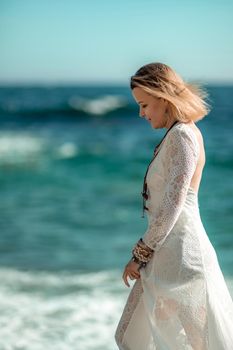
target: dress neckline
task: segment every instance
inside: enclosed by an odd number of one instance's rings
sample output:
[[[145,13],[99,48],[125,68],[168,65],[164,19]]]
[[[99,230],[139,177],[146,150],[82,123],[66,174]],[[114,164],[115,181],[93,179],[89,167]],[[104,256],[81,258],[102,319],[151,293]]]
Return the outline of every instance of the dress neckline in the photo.
[[[156,156],[160,149],[168,133],[173,127],[177,125],[182,124],[182,122],[176,120],[170,127],[166,132],[162,139],[159,143],[158,146],[157,144],[154,150],[154,156]]]
[[[180,121],[176,120],[169,128],[165,134],[162,139],[159,143],[155,148],[153,157],[148,166],[146,172],[144,176],[143,187],[141,194],[142,196],[143,201],[142,206],[142,216],[144,219],[144,212],[145,208],[147,211],[148,209],[145,205],[146,200],[148,199],[147,186],[146,178],[151,164],[154,160],[158,153],[160,149],[162,144],[170,130],[175,126],[181,123]]]

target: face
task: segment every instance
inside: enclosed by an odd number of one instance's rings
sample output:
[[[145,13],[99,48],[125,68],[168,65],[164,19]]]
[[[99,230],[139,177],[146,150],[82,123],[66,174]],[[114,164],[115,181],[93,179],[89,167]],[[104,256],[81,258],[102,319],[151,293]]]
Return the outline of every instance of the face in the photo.
[[[161,128],[168,127],[167,122],[168,122],[166,117],[165,114],[168,103],[166,100],[152,96],[139,87],[137,87],[132,90],[132,94],[136,102],[139,104],[140,108],[139,115],[144,118],[150,123],[153,128]]]

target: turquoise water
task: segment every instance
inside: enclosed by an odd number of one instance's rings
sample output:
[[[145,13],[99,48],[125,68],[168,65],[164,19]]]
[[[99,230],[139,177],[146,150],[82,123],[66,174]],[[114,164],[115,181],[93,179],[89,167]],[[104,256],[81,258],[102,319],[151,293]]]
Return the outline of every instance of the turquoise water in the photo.
[[[141,219],[142,209],[141,190],[146,167],[152,156],[154,147],[161,139],[166,130],[154,130],[145,121],[138,117],[138,111],[128,89],[124,87],[100,87],[0,88],[0,187],[1,191],[0,214],[0,269],[1,283],[0,288],[1,326],[0,349],[39,349],[115,350],[114,332],[129,292],[121,278],[124,266],[130,258],[133,244],[141,237],[147,226],[146,217]],[[208,87],[213,107],[209,116],[197,123],[204,137],[206,153],[206,163],[199,192],[199,205],[203,224],[215,249],[228,286],[233,296],[233,244],[232,225],[233,191],[232,180],[233,158],[232,119],[233,103],[231,98],[233,87]]]

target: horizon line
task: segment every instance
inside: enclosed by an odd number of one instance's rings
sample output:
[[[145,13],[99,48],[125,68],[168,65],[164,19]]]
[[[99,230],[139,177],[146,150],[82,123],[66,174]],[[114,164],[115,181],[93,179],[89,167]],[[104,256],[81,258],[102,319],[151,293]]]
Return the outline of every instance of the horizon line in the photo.
[[[122,81],[98,81],[100,80],[92,81],[74,81],[70,80],[64,81],[57,81],[53,80],[49,81],[42,81],[36,80],[34,81],[0,81],[0,87],[47,87],[54,86],[58,87],[62,86],[66,87],[73,86],[81,86],[79,87],[87,86],[89,87],[94,86],[98,87],[105,86],[115,86],[128,87],[130,84],[130,82]],[[208,80],[192,79],[194,80],[189,79],[188,82],[191,83],[198,83],[202,85],[223,86],[229,86],[233,85],[233,80]]]

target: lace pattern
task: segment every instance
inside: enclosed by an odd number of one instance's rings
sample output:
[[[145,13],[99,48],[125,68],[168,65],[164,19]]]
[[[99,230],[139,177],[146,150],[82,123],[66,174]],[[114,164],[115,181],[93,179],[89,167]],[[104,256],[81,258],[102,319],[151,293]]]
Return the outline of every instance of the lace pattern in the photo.
[[[137,279],[133,286],[133,287],[129,295],[125,306],[120,320],[117,327],[115,334],[115,339],[119,349],[126,350],[125,345],[123,349],[123,338],[126,330],[132,317],[133,313],[136,308],[142,294],[143,290],[142,286],[141,281],[140,279]]]
[[[208,350],[233,349],[233,304],[218,263],[217,256],[202,224],[196,196],[190,189],[190,182],[196,167],[199,153],[199,145],[194,132],[185,123],[176,126],[168,134],[159,153],[148,172],[148,188],[150,196],[148,229],[142,238],[145,244],[154,251],[152,257],[146,266],[140,270],[140,278],[135,283],[129,295],[115,334],[115,339],[120,350],[153,350],[158,349],[181,350]],[[146,319],[150,323],[149,327],[142,320]],[[139,334],[144,344],[139,341]]]
[[[164,145],[165,150],[164,151],[163,163],[164,169],[164,181],[165,187],[163,191],[163,197],[155,213],[151,216],[147,231],[142,238],[146,245],[155,251],[158,251],[177,220],[184,204],[188,189],[197,164],[199,149],[192,130],[175,127],[167,136]]]

